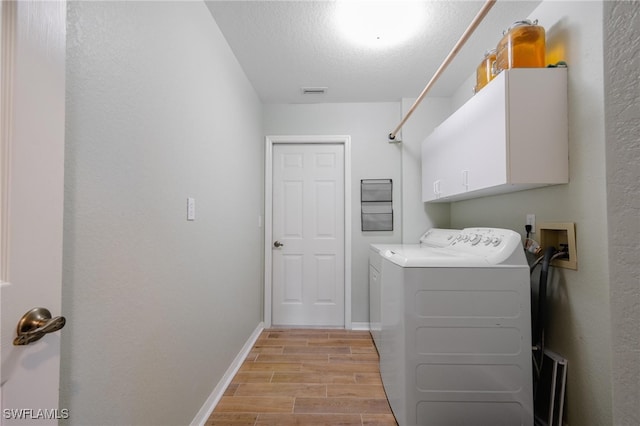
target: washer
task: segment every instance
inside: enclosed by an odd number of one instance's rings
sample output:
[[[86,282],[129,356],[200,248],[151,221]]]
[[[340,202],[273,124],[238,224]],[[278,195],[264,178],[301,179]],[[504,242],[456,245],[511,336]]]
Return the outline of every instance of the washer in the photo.
[[[370,272],[379,272],[377,279],[371,279],[371,300],[372,332],[380,357],[380,368],[383,384],[392,409],[400,426],[429,425],[445,426],[450,425],[527,425],[533,425],[530,294],[529,269],[521,244],[520,235],[510,230],[494,228],[467,228],[460,231],[435,229],[424,234],[421,244],[397,245],[372,245],[370,255]]]

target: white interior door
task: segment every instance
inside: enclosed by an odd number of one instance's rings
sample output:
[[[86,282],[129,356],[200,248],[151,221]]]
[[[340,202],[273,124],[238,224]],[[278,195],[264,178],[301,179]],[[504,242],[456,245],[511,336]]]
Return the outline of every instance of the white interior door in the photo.
[[[45,333],[40,340],[21,346],[13,345],[18,321],[28,311],[36,307],[47,308],[55,318],[61,311],[63,182],[64,173],[65,51],[66,2],[62,1],[2,1],[2,59],[1,128],[0,197],[2,201],[0,237],[1,279],[0,307],[1,325],[1,425],[26,424],[51,425],[70,414],[59,406],[60,332]]]
[[[272,255],[272,296],[273,300],[272,323],[277,326],[345,326],[345,190],[344,144],[277,144],[273,147],[272,234],[273,238]]]

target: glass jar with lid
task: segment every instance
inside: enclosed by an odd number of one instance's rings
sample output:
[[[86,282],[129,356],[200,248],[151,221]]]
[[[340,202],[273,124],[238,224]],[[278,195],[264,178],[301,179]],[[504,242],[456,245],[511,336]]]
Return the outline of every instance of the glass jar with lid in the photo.
[[[537,21],[524,20],[522,21],[517,21],[509,27],[498,44],[496,50],[495,73],[496,75],[503,70],[514,68],[534,68],[545,67],[545,29],[541,26],[537,25]]]
[[[496,59],[496,49],[492,49],[487,51],[486,51],[483,59],[478,66],[476,70],[476,85],[474,88],[474,93],[477,93],[487,84],[495,77],[494,70],[494,63]]]

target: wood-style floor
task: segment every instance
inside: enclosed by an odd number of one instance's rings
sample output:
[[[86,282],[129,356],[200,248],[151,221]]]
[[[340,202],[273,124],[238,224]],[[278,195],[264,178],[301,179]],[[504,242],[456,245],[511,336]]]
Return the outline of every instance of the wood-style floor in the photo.
[[[380,378],[378,356],[369,332],[363,331],[291,329],[269,329],[262,333],[207,422],[206,426],[219,425],[368,425],[395,426],[396,422],[389,406]]]

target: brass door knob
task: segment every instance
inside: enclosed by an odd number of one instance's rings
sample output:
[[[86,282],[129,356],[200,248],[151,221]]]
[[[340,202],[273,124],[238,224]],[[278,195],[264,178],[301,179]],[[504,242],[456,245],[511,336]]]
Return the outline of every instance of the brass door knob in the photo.
[[[64,327],[66,320],[63,316],[59,316],[52,318],[50,311],[45,308],[39,307],[31,310],[24,314],[18,323],[17,328],[17,336],[14,340],[13,345],[26,345],[41,339],[45,335],[59,330]]]

